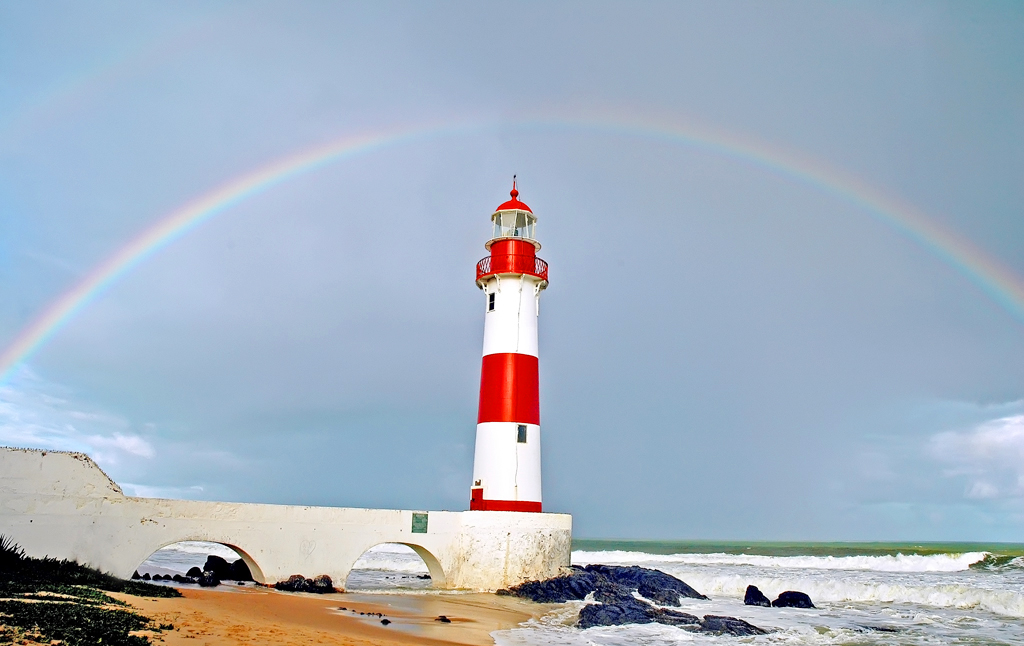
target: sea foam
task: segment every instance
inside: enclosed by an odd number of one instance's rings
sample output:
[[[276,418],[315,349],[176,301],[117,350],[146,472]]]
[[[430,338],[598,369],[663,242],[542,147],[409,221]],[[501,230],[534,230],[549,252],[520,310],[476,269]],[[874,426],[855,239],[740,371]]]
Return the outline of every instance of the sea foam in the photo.
[[[387,571],[415,574],[424,574],[428,572],[428,568],[424,562],[411,547],[399,544],[381,544],[367,550],[353,565],[353,569]]]
[[[982,561],[988,556],[989,552],[971,552],[959,554],[944,554],[922,555],[909,554],[846,556],[773,556],[718,553],[697,553],[664,555],[622,551],[573,551],[572,556],[573,563],[584,565],[593,563],[618,564],[668,563],[694,565],[751,566],[766,568],[846,570],[889,572],[954,572],[967,570],[974,564]]]

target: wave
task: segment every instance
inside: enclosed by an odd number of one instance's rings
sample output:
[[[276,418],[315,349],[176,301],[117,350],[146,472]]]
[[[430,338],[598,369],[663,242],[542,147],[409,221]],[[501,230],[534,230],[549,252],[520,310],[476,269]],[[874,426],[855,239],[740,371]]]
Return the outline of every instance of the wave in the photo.
[[[971,566],[972,569],[994,571],[1020,570],[1024,568],[1024,557],[1015,555],[1006,555],[988,554],[985,558]]]
[[[230,562],[238,559],[239,555],[230,548],[220,544],[200,541],[186,541],[169,545],[151,554],[138,568],[140,573],[163,574],[185,573],[192,567],[203,567],[209,554],[219,556]]]
[[[572,563],[582,565],[594,563],[613,564],[632,564],[657,563],[670,564],[752,566],[768,568],[844,570],[888,572],[953,572],[969,570],[972,565],[981,563],[992,556],[989,552],[976,552],[923,555],[909,554],[866,556],[772,556],[750,554],[702,553],[662,555],[623,551],[573,551]]]
[[[428,572],[428,568],[421,558],[410,548],[404,545],[394,544],[382,544],[369,549],[353,564],[353,569],[389,571],[416,574],[424,574]]]
[[[1024,594],[1010,589],[989,589],[955,582],[928,585],[891,581],[854,581],[838,578],[806,577],[756,577],[696,571],[685,572],[687,583],[712,598],[719,596],[742,598],[748,585],[755,585],[771,598],[786,590],[798,590],[808,593],[816,603],[899,603],[916,604],[940,608],[970,609],[979,608],[996,614],[1013,617],[1024,617]]]
[[[202,556],[215,555],[225,558],[238,558],[236,552],[230,548],[219,543],[200,541],[183,541],[166,546],[157,552],[204,555]]]

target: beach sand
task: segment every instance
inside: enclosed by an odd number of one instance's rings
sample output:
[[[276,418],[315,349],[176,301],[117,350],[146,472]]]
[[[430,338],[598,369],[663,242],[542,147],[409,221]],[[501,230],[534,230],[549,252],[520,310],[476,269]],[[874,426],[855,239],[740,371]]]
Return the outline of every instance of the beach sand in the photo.
[[[320,595],[279,592],[268,588],[224,586],[215,589],[180,588],[183,598],[157,599],[109,593],[138,609],[140,613],[161,624],[172,623],[175,629],[148,634],[154,643],[172,646],[219,646],[231,644],[274,644],[278,645],[335,644],[422,644],[426,645],[457,644],[489,646],[493,644],[492,631],[510,628],[546,612],[547,606],[513,598],[484,593],[450,594],[404,594],[374,595],[355,593]],[[392,623],[386,627],[377,616],[360,616],[359,612],[384,614]],[[435,621],[439,615],[446,615],[452,623]]]

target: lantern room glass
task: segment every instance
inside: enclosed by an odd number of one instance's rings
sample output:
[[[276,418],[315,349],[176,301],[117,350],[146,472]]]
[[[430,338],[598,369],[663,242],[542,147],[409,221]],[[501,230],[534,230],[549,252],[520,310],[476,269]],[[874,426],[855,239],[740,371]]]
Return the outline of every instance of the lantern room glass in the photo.
[[[492,215],[493,226],[492,239],[503,238],[518,238],[535,239],[536,217],[530,211],[518,210],[512,210],[498,211]]]

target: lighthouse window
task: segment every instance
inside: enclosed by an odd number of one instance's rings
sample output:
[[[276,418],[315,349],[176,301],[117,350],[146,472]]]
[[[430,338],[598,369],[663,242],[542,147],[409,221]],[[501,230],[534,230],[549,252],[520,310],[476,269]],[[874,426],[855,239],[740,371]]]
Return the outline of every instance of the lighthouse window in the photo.
[[[496,294],[492,292],[488,294],[488,304],[487,308],[489,312],[495,310],[495,302]]]
[[[527,425],[518,425],[518,429],[517,442],[520,443],[527,443]]]

